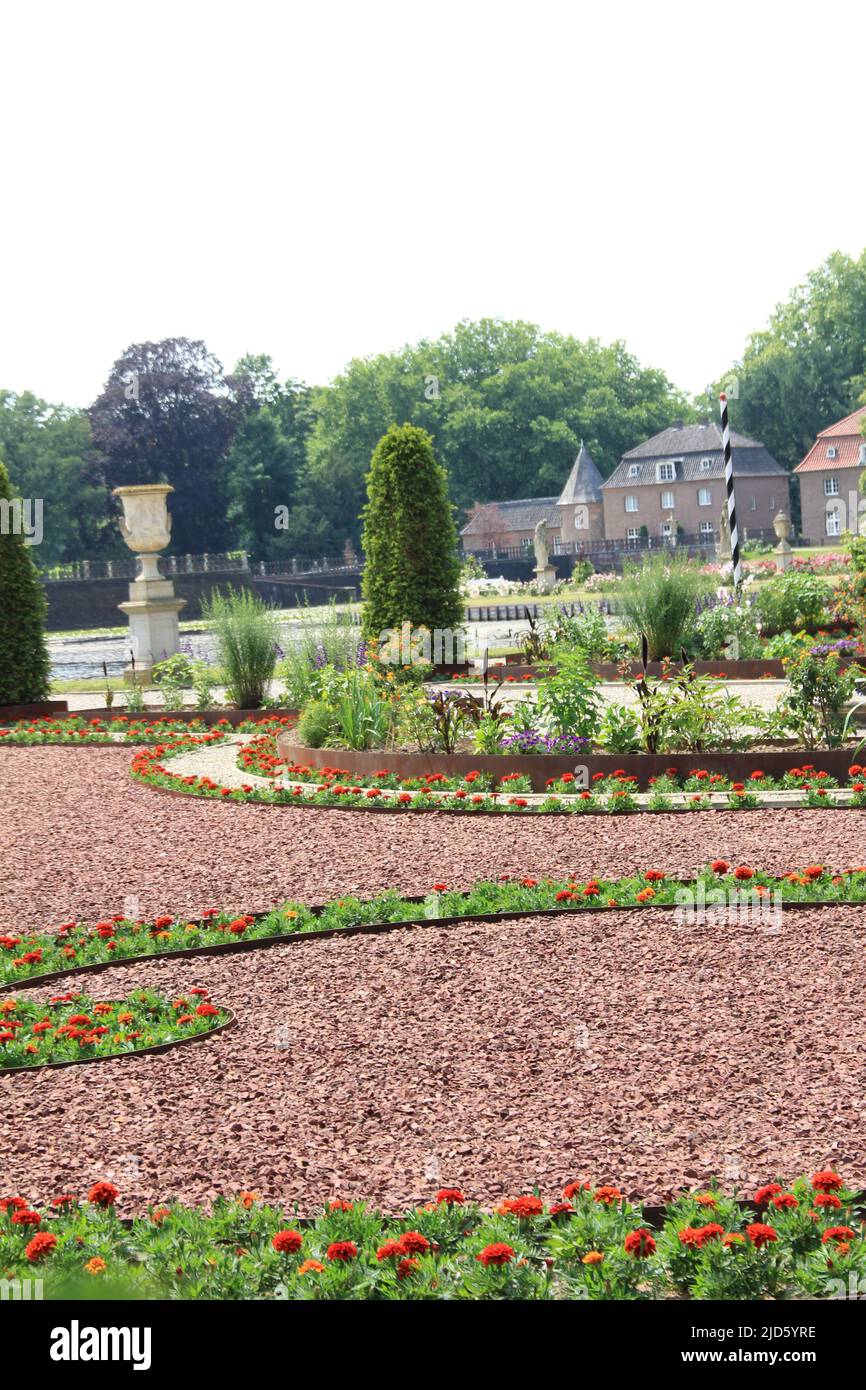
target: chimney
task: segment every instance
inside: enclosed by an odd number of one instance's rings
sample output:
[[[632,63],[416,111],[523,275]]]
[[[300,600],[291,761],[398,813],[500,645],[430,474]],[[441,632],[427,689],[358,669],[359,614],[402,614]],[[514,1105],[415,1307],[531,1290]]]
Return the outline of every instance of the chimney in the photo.
[[[673,423],[671,428],[675,430],[683,430],[683,419],[676,419]]]

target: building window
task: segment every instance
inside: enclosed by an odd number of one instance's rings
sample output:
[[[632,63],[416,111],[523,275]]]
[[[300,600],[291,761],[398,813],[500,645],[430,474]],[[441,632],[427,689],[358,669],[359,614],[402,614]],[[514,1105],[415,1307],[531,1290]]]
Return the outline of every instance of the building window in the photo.
[[[628,527],[626,534],[628,540],[637,540],[639,536],[639,531],[637,527]]]
[[[673,534],[673,522],[669,520],[666,520],[661,523],[660,533],[663,538],[671,538]]]
[[[769,500],[769,509],[772,513],[775,509],[775,497],[771,495],[768,500]]]
[[[835,460],[837,456],[837,450],[835,446],[829,446],[826,451],[826,456],[828,459]]]
[[[640,470],[640,464],[629,464],[628,473],[628,478],[635,478],[639,476]]]
[[[750,510],[754,511],[757,510],[757,498],[754,496],[750,496]]]
[[[674,462],[662,462],[657,465],[657,478],[658,482],[674,481],[676,477],[676,468]]]
[[[636,513],[639,509],[639,500],[637,496],[633,494],[630,494],[625,496],[625,511],[631,513]]]
[[[841,535],[841,515],[837,508],[826,511],[826,534],[829,536],[837,536]]]
[[[661,508],[664,510],[673,510],[675,503],[673,491],[667,490],[661,493]]]
[[[707,456],[701,459],[700,466],[701,470],[706,472],[710,470],[712,466],[713,460]]]
[[[713,522],[709,521],[702,521],[700,524],[700,534],[706,536],[712,536],[714,532]]]
[[[589,515],[587,506],[581,505],[574,508],[574,530],[589,530]]]
[[[832,476],[824,479],[824,496],[839,496],[839,481],[837,476]]]
[[[706,488],[700,488],[698,491],[698,502],[699,506],[708,506],[712,505],[711,491]]]

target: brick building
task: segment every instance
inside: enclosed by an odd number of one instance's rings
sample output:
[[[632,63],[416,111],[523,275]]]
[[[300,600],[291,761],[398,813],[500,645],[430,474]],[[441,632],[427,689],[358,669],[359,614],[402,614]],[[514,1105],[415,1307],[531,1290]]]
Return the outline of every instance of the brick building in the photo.
[[[718,540],[721,514],[726,502],[724,458],[720,425],[712,421],[688,425],[678,422],[623,455],[618,466],[602,486],[606,539],[672,538],[678,534]],[[789,476],[763,445],[731,431],[731,441],[738,524],[741,538],[773,538],[772,520],[780,508],[790,515]]]
[[[680,535],[713,543],[718,539],[721,513],[727,501],[720,425],[706,422],[692,425],[675,424],[624,454],[610,478],[604,481],[583,442],[560,496],[476,505],[460,535],[466,552],[516,551],[532,555],[534,530],[539,519],[547,520],[550,554],[577,552],[589,542],[670,539]],[[732,453],[740,536],[775,540],[771,522],[780,508],[790,515],[789,475],[762,445],[732,431]]]
[[[847,530],[857,531],[860,524],[853,522],[860,504],[865,500],[858,490],[859,480],[866,464],[866,439],[862,431],[866,416],[866,407],[862,407],[819,433],[811,449],[795,470],[800,486],[802,535],[814,544],[827,544]]]

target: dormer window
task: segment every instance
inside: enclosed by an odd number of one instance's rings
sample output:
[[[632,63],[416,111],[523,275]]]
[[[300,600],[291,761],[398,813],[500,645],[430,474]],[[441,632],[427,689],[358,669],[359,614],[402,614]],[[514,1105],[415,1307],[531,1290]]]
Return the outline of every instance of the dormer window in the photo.
[[[700,467],[702,471],[707,472],[712,468],[713,460],[708,457],[703,457],[700,462]]]
[[[826,452],[826,456],[828,459],[835,460],[837,456],[837,450],[835,446],[828,446]]]
[[[676,477],[676,467],[674,462],[662,462],[657,465],[657,480],[660,482],[667,482],[674,481]]]
[[[630,479],[638,477],[640,472],[640,465],[633,463],[629,465],[628,472],[628,478]]]

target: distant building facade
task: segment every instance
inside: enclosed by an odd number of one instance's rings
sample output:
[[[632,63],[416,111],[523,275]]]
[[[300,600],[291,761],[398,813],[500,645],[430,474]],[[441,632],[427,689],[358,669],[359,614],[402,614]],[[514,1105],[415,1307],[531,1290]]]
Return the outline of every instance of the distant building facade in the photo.
[[[866,415],[866,407],[862,407],[819,433],[811,449],[794,471],[799,481],[800,490],[802,534],[814,545],[831,543],[846,530],[857,532],[862,524],[862,513],[858,514],[858,504],[864,499],[859,492],[859,482],[866,464],[866,439],[861,431]]]
[[[460,534],[465,551],[520,549],[531,555],[534,527],[542,517],[547,523],[551,553],[573,553],[591,541],[639,542],[643,538],[666,541],[682,535],[712,544],[718,539],[721,513],[726,501],[723,452],[720,426],[714,423],[687,425],[678,422],[625,454],[609,479],[604,481],[583,442],[559,497],[477,505]],[[775,539],[771,522],[780,509],[790,515],[789,475],[762,445],[732,431],[731,440],[740,536]]]

